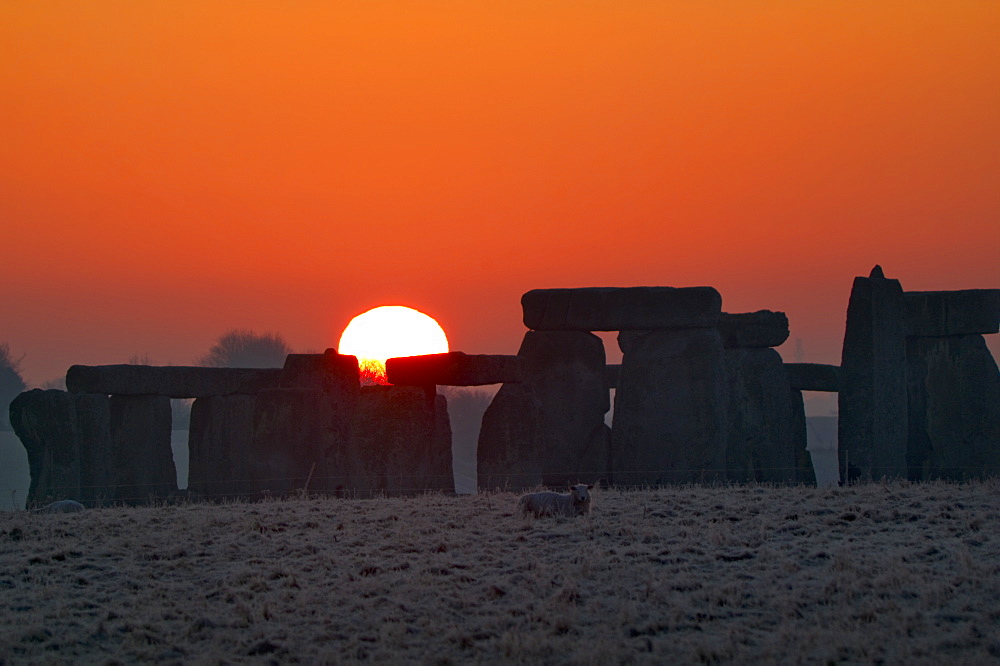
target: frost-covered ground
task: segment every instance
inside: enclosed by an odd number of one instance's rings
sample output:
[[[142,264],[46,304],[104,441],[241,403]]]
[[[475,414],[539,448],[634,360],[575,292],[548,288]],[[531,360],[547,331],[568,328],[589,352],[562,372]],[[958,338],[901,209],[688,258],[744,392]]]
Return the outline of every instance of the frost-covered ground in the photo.
[[[509,494],[364,500],[310,498],[246,504],[94,509],[67,515],[0,513],[0,662],[97,663],[107,661],[200,663],[289,662],[541,663],[796,662],[981,663],[1000,659],[1000,482],[974,484],[871,485],[846,488],[678,487],[646,491],[600,491],[591,518],[531,520],[513,514],[517,496]]]

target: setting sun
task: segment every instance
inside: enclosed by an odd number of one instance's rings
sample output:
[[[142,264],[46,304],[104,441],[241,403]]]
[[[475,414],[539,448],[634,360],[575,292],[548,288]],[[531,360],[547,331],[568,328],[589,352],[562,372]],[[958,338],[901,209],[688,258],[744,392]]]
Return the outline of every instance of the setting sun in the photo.
[[[380,384],[386,384],[385,361],[390,358],[449,352],[448,341],[444,331],[435,319],[414,309],[403,306],[380,306],[354,317],[342,333],[338,347],[339,353],[357,356],[363,379],[367,379]]]

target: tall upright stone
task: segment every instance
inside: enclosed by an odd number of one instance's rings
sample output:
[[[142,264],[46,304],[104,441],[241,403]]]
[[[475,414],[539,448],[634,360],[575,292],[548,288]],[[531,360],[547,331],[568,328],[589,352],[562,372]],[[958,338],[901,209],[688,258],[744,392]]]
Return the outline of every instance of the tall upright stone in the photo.
[[[245,454],[248,483],[247,489],[252,497],[267,493],[281,494],[302,490],[321,492],[338,492],[351,485],[352,443],[352,427],[359,402],[360,384],[357,357],[340,354],[329,348],[322,354],[293,354],[288,356],[280,378],[281,387],[259,391],[255,398],[250,442]]]
[[[729,431],[726,456],[728,481],[739,482],[795,483],[808,480],[801,461],[806,455],[806,438],[804,414],[801,420],[795,410],[802,404],[801,393],[792,391],[780,354],[772,348],[732,348],[725,351],[726,364],[729,375]]]
[[[232,395],[197,398],[192,405],[189,433],[189,494],[203,499],[219,501],[253,494],[248,463],[253,431],[252,426],[255,402],[254,395]]]
[[[901,477],[907,476],[907,394],[905,326],[906,312],[902,289],[898,280],[885,278],[881,267],[876,266],[868,277],[855,278],[849,302],[840,374],[841,382],[838,399],[840,419],[838,435],[841,459],[855,467],[861,480]]]
[[[944,479],[961,480],[1000,475],[1000,371],[981,335],[957,335],[937,337],[914,337],[907,340],[907,367],[909,378],[909,442],[907,457],[910,480]]]
[[[624,353],[615,400],[615,417],[612,435],[612,474],[616,485],[654,485],[677,482],[708,482],[725,480],[727,467],[726,455],[728,431],[728,377],[723,355],[723,344],[718,328],[655,330],[644,333],[620,333],[619,343]]]
[[[447,412],[447,400],[432,389],[403,386],[371,386],[362,388],[354,419],[349,467],[350,477],[349,491],[364,496],[380,494],[399,495],[431,490],[454,492],[450,427]]]
[[[41,504],[63,499],[78,499],[80,495],[80,469],[79,442],[76,431],[75,403],[72,396],[64,391],[35,389],[20,394],[10,404],[9,411],[12,428],[21,441],[27,453],[31,477],[26,505]]]
[[[603,418],[610,407],[609,392],[606,385],[605,354],[602,340],[588,331],[528,331],[518,352],[523,368],[523,382],[503,385],[485,414],[480,434],[478,458],[480,487],[486,489],[497,488],[524,489],[540,484],[556,487],[608,478],[610,463],[610,431]]]
[[[76,421],[75,425],[80,459],[80,477],[81,485],[79,501],[89,505],[100,505],[114,497],[114,470],[116,466],[112,448],[109,396],[101,394],[80,393],[73,394],[75,405]]]
[[[533,383],[505,383],[494,396],[483,416],[477,445],[477,485],[480,490],[519,490],[533,488],[542,484],[544,440],[542,420],[542,410]]]
[[[114,395],[109,402],[112,458],[114,462],[114,499],[130,504],[141,504],[155,498],[166,497],[177,492],[176,473],[171,446],[171,412],[170,399],[164,396],[144,395]]]
[[[314,480],[318,469],[323,476],[327,465],[325,446],[331,419],[327,396],[323,391],[306,388],[279,388],[263,390],[256,395],[254,403],[251,438],[244,453],[248,495],[253,498],[270,495],[282,495],[301,490],[319,490]]]
[[[591,483],[608,477],[610,465],[610,431],[603,418],[610,408],[610,397],[605,378],[605,352],[602,340],[592,333],[573,331],[528,331],[517,354],[524,359],[526,382],[532,385],[541,410],[543,484],[552,487],[562,487],[581,482]]]
[[[795,462],[795,482],[799,484],[812,485],[817,485],[817,478],[811,452],[808,448],[808,423],[805,411],[805,406],[802,391],[790,387],[789,393],[792,409],[791,429]]]

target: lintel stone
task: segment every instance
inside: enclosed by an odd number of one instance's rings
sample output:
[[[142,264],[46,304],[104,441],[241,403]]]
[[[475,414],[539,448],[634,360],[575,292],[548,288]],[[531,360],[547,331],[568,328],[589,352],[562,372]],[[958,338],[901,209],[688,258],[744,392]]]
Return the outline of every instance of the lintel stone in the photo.
[[[982,334],[990,334],[1000,332],[1000,289],[970,289],[949,291],[921,291],[904,292],[904,300],[906,311],[906,334],[911,337],[929,337]]]
[[[523,381],[523,359],[514,355],[472,355],[457,351],[444,353],[392,358],[386,361],[387,380],[394,385],[424,386],[429,385],[462,386],[477,386],[504,383],[514,383]]]
[[[527,292],[522,296],[523,322],[531,330],[544,330],[610,331],[715,327],[718,323],[721,312],[721,295],[713,287],[641,287],[609,288],[536,289]]]
[[[152,366],[124,364],[120,365],[88,366],[76,365],[70,367],[66,377],[67,389],[74,393],[91,393],[115,395],[156,395],[174,398],[198,398],[218,395],[241,394],[253,394],[263,389],[278,387],[282,369],[221,368],[181,366]]]
[[[767,310],[761,310],[756,312],[744,313],[722,313],[719,323],[720,330],[725,348],[760,348],[777,347],[784,343],[789,336],[789,325],[786,313]]]

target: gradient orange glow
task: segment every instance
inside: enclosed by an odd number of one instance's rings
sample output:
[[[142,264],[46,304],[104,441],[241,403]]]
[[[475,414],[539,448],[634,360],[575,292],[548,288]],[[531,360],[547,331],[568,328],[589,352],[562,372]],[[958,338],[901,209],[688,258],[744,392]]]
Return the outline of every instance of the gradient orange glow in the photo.
[[[357,356],[363,382],[387,385],[386,362],[389,358],[404,357],[449,352],[448,337],[434,318],[407,306],[379,306],[354,317],[343,331],[338,344],[338,351],[342,354]]]
[[[850,3],[773,1],[420,2],[240,3],[227,0],[11,1],[0,6],[0,187],[0,273],[4,319],[0,332],[34,383],[52,379],[73,363],[116,363],[140,353],[158,362],[191,363],[227,328],[277,330],[298,350],[327,348],[350,315],[372,302],[400,302],[440,314],[456,348],[472,353],[513,353],[522,337],[519,294],[536,287],[712,284],[731,313],[765,308],[786,311],[806,361],[838,363],[850,280],[879,263],[907,289],[1000,288],[1000,3],[975,1]]]

